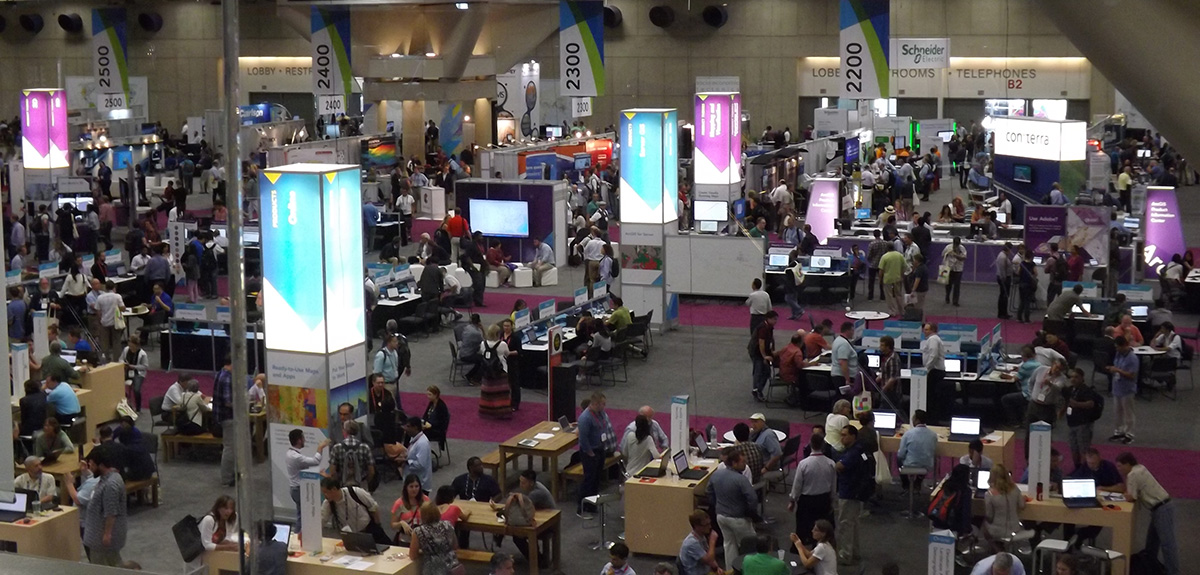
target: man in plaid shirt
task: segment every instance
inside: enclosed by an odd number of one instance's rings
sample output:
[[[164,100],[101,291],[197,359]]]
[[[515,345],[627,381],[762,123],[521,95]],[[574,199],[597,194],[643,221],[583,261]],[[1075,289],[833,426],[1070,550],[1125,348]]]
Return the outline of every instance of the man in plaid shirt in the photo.
[[[880,349],[881,353],[879,370],[876,380],[877,384],[881,386],[881,390],[894,406],[899,406],[902,398],[901,379],[901,370],[899,357],[895,350],[895,342],[891,336],[881,336],[880,341]]]
[[[766,457],[763,448],[756,443],[749,440],[750,436],[750,430],[748,425],[744,423],[739,423],[734,426],[733,431],[736,443],[733,448],[742,454],[745,459],[747,468],[751,470],[752,477],[751,482],[756,484],[762,479],[762,472],[767,458]]]
[[[877,283],[879,280],[879,265],[880,259],[887,251],[888,243],[883,240],[879,230],[875,230],[874,236],[874,240],[869,244],[866,256],[868,267],[868,301],[872,300]],[[880,287],[881,291],[882,298],[882,287]]]
[[[371,448],[358,439],[359,423],[351,420],[343,423],[345,438],[330,449],[330,475],[340,480],[342,486],[367,486],[375,473]]]

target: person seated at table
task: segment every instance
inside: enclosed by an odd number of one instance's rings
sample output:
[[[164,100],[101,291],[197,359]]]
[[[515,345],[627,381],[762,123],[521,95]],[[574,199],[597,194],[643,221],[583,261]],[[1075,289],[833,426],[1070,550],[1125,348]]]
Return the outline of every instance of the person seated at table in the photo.
[[[155,283],[152,288],[152,293],[150,305],[150,310],[146,320],[147,325],[162,325],[168,323],[168,319],[173,316],[175,309],[173,301],[170,295],[166,293],[160,283]]]
[[[636,575],[635,571],[627,562],[630,551],[627,545],[623,543],[617,542],[612,544],[608,551],[610,560],[602,569],[600,575]],[[747,571],[742,572],[753,573]]]
[[[286,571],[288,556],[288,542],[275,541],[277,529],[273,521],[269,520],[261,520],[257,522],[258,528],[255,532],[259,533],[256,563],[259,575],[286,575]]]
[[[185,387],[186,391],[182,395],[177,410],[181,416],[177,416],[175,423],[177,433],[190,436],[199,435],[205,433],[204,422],[205,414],[210,411],[212,405],[199,389],[199,382],[194,379],[188,379]]]
[[[797,331],[791,338],[789,344],[775,353],[774,364],[778,366],[781,380],[785,382],[790,386],[802,387],[802,377],[804,368],[819,364],[816,362],[808,362],[803,351],[804,336],[802,331]],[[798,388],[792,392],[801,392]]]
[[[45,377],[44,385],[47,392],[47,406],[52,408],[59,423],[70,424],[80,413],[81,409],[77,395],[70,385],[60,380],[56,374],[50,374]]]
[[[535,511],[556,509],[556,504],[550,491],[537,478],[536,472],[531,469],[525,469],[520,475],[518,489],[507,496],[501,506],[494,502],[489,504],[493,510],[503,509],[506,526],[535,526]],[[552,535],[546,532],[539,540],[538,564],[540,568],[548,568],[547,554],[549,546],[545,540]],[[522,537],[514,538],[514,543],[525,557],[529,559],[529,550],[527,540]],[[494,542],[497,547],[503,541],[503,536],[496,536]]]
[[[952,200],[950,205],[952,214],[951,216],[954,221],[960,223],[964,222],[966,215],[966,210],[964,200],[959,196],[955,196]],[[976,206],[976,212],[980,211],[978,206]]]
[[[964,455],[959,459],[959,463],[967,466],[973,470],[991,470],[993,467],[993,462],[990,458],[983,454],[983,444],[981,440],[975,439],[970,442],[968,446],[968,454]]]
[[[804,336],[804,354],[806,359],[812,359],[817,357],[824,351],[831,349],[831,345],[825,337],[831,330],[832,324],[830,320],[827,319],[816,325],[813,330]]]
[[[1114,337],[1124,337],[1131,345],[1135,347],[1144,345],[1145,341],[1143,336],[1138,328],[1133,324],[1132,315],[1126,313],[1121,316],[1120,323],[1114,328]]]
[[[984,558],[975,564],[971,571],[971,575],[1027,575],[1022,562],[1016,556],[1001,550],[995,554]]]
[[[75,452],[75,447],[66,433],[61,429],[59,420],[55,417],[47,417],[40,431],[34,434],[34,456],[43,457],[55,451],[71,453]]]
[[[247,391],[247,398],[251,412],[261,412],[265,407],[267,397],[265,388],[266,382],[266,376],[262,373],[255,375],[250,386]]]
[[[1125,493],[1125,482],[1116,466],[1113,462],[1104,459],[1095,447],[1085,450],[1083,465],[1077,466],[1067,477],[1071,479],[1090,479],[1094,481],[1097,490],[1114,493]],[[1064,538],[1071,542],[1073,547],[1078,548],[1086,542],[1094,545],[1096,537],[1101,533],[1102,528],[1098,526],[1079,526],[1072,524],[1064,524],[1063,529]]]
[[[1065,360],[1070,357],[1071,352],[1067,343],[1062,339],[1058,333],[1048,331],[1043,334],[1044,342],[1043,347],[1053,350],[1061,356]]]
[[[40,382],[30,378],[24,382],[25,395],[19,401],[20,420],[19,425],[19,436],[32,436],[44,423],[47,418],[47,396],[42,390]]]
[[[942,205],[941,211],[939,213],[937,221],[940,224],[949,224],[954,222],[954,217],[952,213],[950,205]]]
[[[634,431],[625,433],[619,444],[619,451],[625,459],[625,470],[630,475],[636,474],[651,462],[661,456],[652,436],[650,419],[638,414],[633,423]]]
[[[201,544],[207,552],[220,551],[238,551],[239,531],[235,499],[227,495],[220,495],[214,502],[210,511],[201,518],[198,524]]]
[[[613,295],[612,300],[614,308],[606,323],[608,327],[612,330],[614,337],[619,338],[623,335],[625,329],[632,325],[632,316],[630,310],[624,306],[623,298]]]
[[[814,524],[812,531],[812,536],[816,544],[812,550],[808,549],[796,533],[791,533],[790,537],[793,545],[799,555],[805,568],[822,575],[836,575],[836,566],[838,562],[838,555],[834,529],[833,525],[826,519],[819,519]]]
[[[1121,320],[1122,316],[1130,312],[1130,306],[1124,293],[1118,293],[1114,299],[1109,305],[1108,310],[1105,315],[1104,321],[1105,325],[1117,325]]]
[[[142,433],[136,426],[131,416],[122,416],[119,421],[118,427],[112,432],[113,439],[128,447],[140,447],[142,444]]]
[[[77,358],[83,359],[88,356],[84,354],[94,353],[94,348],[88,340],[83,337],[82,330],[78,327],[73,327],[68,330],[67,338],[69,349],[75,350]]]
[[[584,310],[580,315],[575,327],[576,340],[583,342],[590,342],[590,335],[595,332],[596,327],[600,322],[595,318],[590,310]]]
[[[490,268],[496,270],[498,274],[498,286],[505,286],[512,275],[512,269],[508,267],[512,256],[506,256],[499,241],[493,241],[487,251],[486,259]]]
[[[938,440],[937,433],[926,426],[927,412],[917,409],[912,416],[912,427],[903,433],[897,453],[897,462],[901,469],[907,467],[920,469],[933,470]],[[902,486],[907,490],[909,474],[901,474]],[[923,481],[923,475],[918,479]]]
[[[176,412],[182,405],[184,394],[187,390],[187,383],[191,376],[182,373],[178,375],[177,380],[170,385],[164,394],[161,406],[160,406],[162,413],[161,421],[170,426],[175,426],[175,416]]]
[[[456,496],[455,489],[448,485],[443,485],[437,490],[434,501],[438,508],[441,520],[446,521],[455,526],[469,518],[471,513],[470,510],[465,510],[454,504]]]
[[[58,495],[55,478],[50,474],[43,471],[42,464],[43,458],[35,455],[25,457],[24,462],[25,473],[16,477],[13,486],[17,489],[23,489],[37,492],[41,505],[52,507],[54,502]]]
[[[392,544],[407,547],[411,540],[413,528],[421,522],[419,512],[421,505],[430,500],[424,493],[424,489],[420,479],[416,474],[408,474],[405,478],[400,497],[394,503],[391,509],[391,526],[396,532]]]
[[[852,407],[850,401],[844,399],[840,399],[834,403],[831,413],[827,415],[824,428],[826,440],[837,454],[839,458],[841,454],[848,446],[843,446],[840,439],[841,435],[841,429],[850,424],[850,417],[852,414]]]
[[[612,337],[606,324],[597,322],[596,330],[592,334],[587,347],[581,352],[581,362],[584,368],[588,370],[594,371],[598,369],[597,362],[607,359],[611,356],[613,345]]]
[[[465,501],[490,502],[497,498],[502,492],[496,480],[484,473],[484,467],[482,461],[479,457],[472,457],[467,460],[467,472],[458,476],[452,481],[450,486],[458,499]],[[460,531],[459,536],[460,548],[468,548],[470,539],[468,531]]]
[[[528,305],[523,299],[518,298],[514,302],[512,310],[508,318],[515,322],[516,320],[518,310],[519,311],[528,309]]]
[[[1167,321],[1160,325],[1156,334],[1149,344],[1156,350],[1166,352],[1167,357],[1178,362],[1182,357],[1182,338],[1175,332],[1175,328],[1173,322]]]
[[[80,377],[79,373],[74,370],[71,364],[61,357],[62,350],[67,348],[62,342],[52,339],[49,348],[50,353],[41,360],[42,369],[40,374],[48,381],[52,375],[57,381],[76,381]]]

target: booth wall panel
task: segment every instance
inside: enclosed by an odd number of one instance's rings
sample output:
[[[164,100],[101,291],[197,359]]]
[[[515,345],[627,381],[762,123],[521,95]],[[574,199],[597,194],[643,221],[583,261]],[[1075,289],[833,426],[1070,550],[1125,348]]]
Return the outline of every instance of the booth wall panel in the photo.
[[[938,118],[937,109],[937,100],[934,98],[897,98],[896,105],[896,116],[908,116],[914,119],[929,118]]]
[[[969,127],[971,121],[980,122],[984,116],[984,101],[982,98],[978,99],[966,99],[948,98],[943,100],[943,113],[942,117],[955,119],[958,123]]]

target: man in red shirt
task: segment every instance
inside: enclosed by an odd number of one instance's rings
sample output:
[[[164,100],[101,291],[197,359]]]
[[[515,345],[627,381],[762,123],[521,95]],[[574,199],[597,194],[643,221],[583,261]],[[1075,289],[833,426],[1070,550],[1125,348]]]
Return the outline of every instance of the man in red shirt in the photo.
[[[1077,245],[1072,245],[1070,249],[1070,256],[1067,262],[1068,271],[1067,276],[1067,281],[1077,282],[1081,281],[1084,273],[1085,262]]]
[[[816,364],[816,362],[807,362],[803,350],[803,335],[799,331],[792,335],[790,343],[782,350],[777,353],[777,364],[781,379],[791,385],[799,385],[801,374],[803,369]]]
[[[469,237],[470,231],[469,222],[459,214],[457,210],[453,210],[446,220],[447,230],[450,236],[452,261],[458,262],[460,251],[460,242],[462,238]]]
[[[823,350],[831,349],[831,345],[824,337],[829,328],[823,323],[817,325],[813,331],[804,336],[804,352],[805,358],[810,359],[818,357]]]
[[[493,241],[487,252],[487,261],[490,267],[498,272],[498,285],[502,286],[508,283],[508,281],[512,274],[512,270],[505,264],[512,258],[505,255],[499,241]]]

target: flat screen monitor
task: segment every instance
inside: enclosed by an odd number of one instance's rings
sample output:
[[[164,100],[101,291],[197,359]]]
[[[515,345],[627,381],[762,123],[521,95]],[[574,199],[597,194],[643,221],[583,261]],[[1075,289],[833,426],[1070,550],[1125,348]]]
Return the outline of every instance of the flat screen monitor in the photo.
[[[810,267],[813,269],[817,269],[821,270],[830,268],[831,264],[831,259],[826,256],[812,256],[810,259]]]
[[[872,217],[871,208],[860,208],[855,210],[855,219],[862,220],[871,219]]]
[[[1063,479],[1063,499],[1073,499],[1096,498],[1096,488],[1094,479]]]
[[[894,141],[894,148],[899,149],[907,147],[908,143],[907,140],[907,136],[895,136]]]
[[[897,413],[888,411],[874,411],[875,427],[879,429],[896,429],[898,426]]]
[[[1132,230],[1136,230],[1140,228],[1140,220],[1135,217],[1126,217],[1123,221],[1123,226],[1128,229]]]
[[[1030,183],[1032,182],[1032,167],[1028,165],[1016,164],[1013,168],[1013,180],[1017,182]]]
[[[877,354],[868,354],[867,359],[868,367],[874,369],[878,369],[881,364],[881,357]]]
[[[976,488],[980,490],[987,490],[991,487],[989,486],[990,474],[990,470],[981,470],[983,469],[977,471],[977,475]]]
[[[1007,214],[1003,212],[994,212],[996,221],[999,224],[1007,224]]]
[[[962,372],[962,360],[958,358],[947,358],[944,360],[945,372],[948,373],[956,374]]]
[[[945,143],[949,143],[952,138],[954,134],[954,130],[946,130],[937,132],[937,136]]]
[[[243,241],[248,244],[256,244],[260,242],[260,232],[257,230],[243,230]]]
[[[28,512],[27,494],[20,492],[14,492],[14,501],[7,503],[0,502],[0,511],[21,512]]]
[[[559,138],[563,137],[563,126],[544,126],[545,132],[545,137],[550,138]]]
[[[529,206],[527,202],[521,201],[495,200],[477,199],[471,198],[469,202],[471,221],[475,230],[479,231],[486,236],[499,237],[514,237],[523,238],[529,236]]]
[[[950,433],[956,435],[966,435],[977,436],[981,434],[981,421],[977,418],[970,418],[952,417],[950,427]]]
[[[577,170],[581,170],[585,169],[589,167],[591,162],[589,157],[579,157],[574,159],[574,168]]]
[[[1148,306],[1144,305],[1138,306],[1131,306],[1130,311],[1131,315],[1135,317],[1144,317],[1148,315]]]
[[[283,543],[285,545],[289,544],[291,531],[292,528],[290,524],[282,523],[274,523],[275,529],[276,529],[274,537],[272,539],[277,542]]]
[[[778,254],[768,254],[768,265],[774,267],[788,267],[789,259],[788,255]]]
[[[1152,158],[1152,151],[1148,149],[1139,149],[1137,152],[1137,158]]]
[[[1092,304],[1087,302],[1083,302],[1073,306],[1073,311],[1080,313],[1091,314]]]
[[[68,195],[64,196],[60,196],[56,198],[56,204],[55,208],[58,209],[68,203],[73,205],[75,209],[81,212],[85,211],[92,202],[92,197],[89,195],[85,195],[73,196]]]
[[[717,233],[718,229],[718,221],[698,221],[698,227],[699,231],[703,233]]]
[[[698,200],[694,202],[694,208],[693,215],[695,220],[700,221],[724,221],[728,219],[728,208],[726,202],[714,201],[702,201]]]

